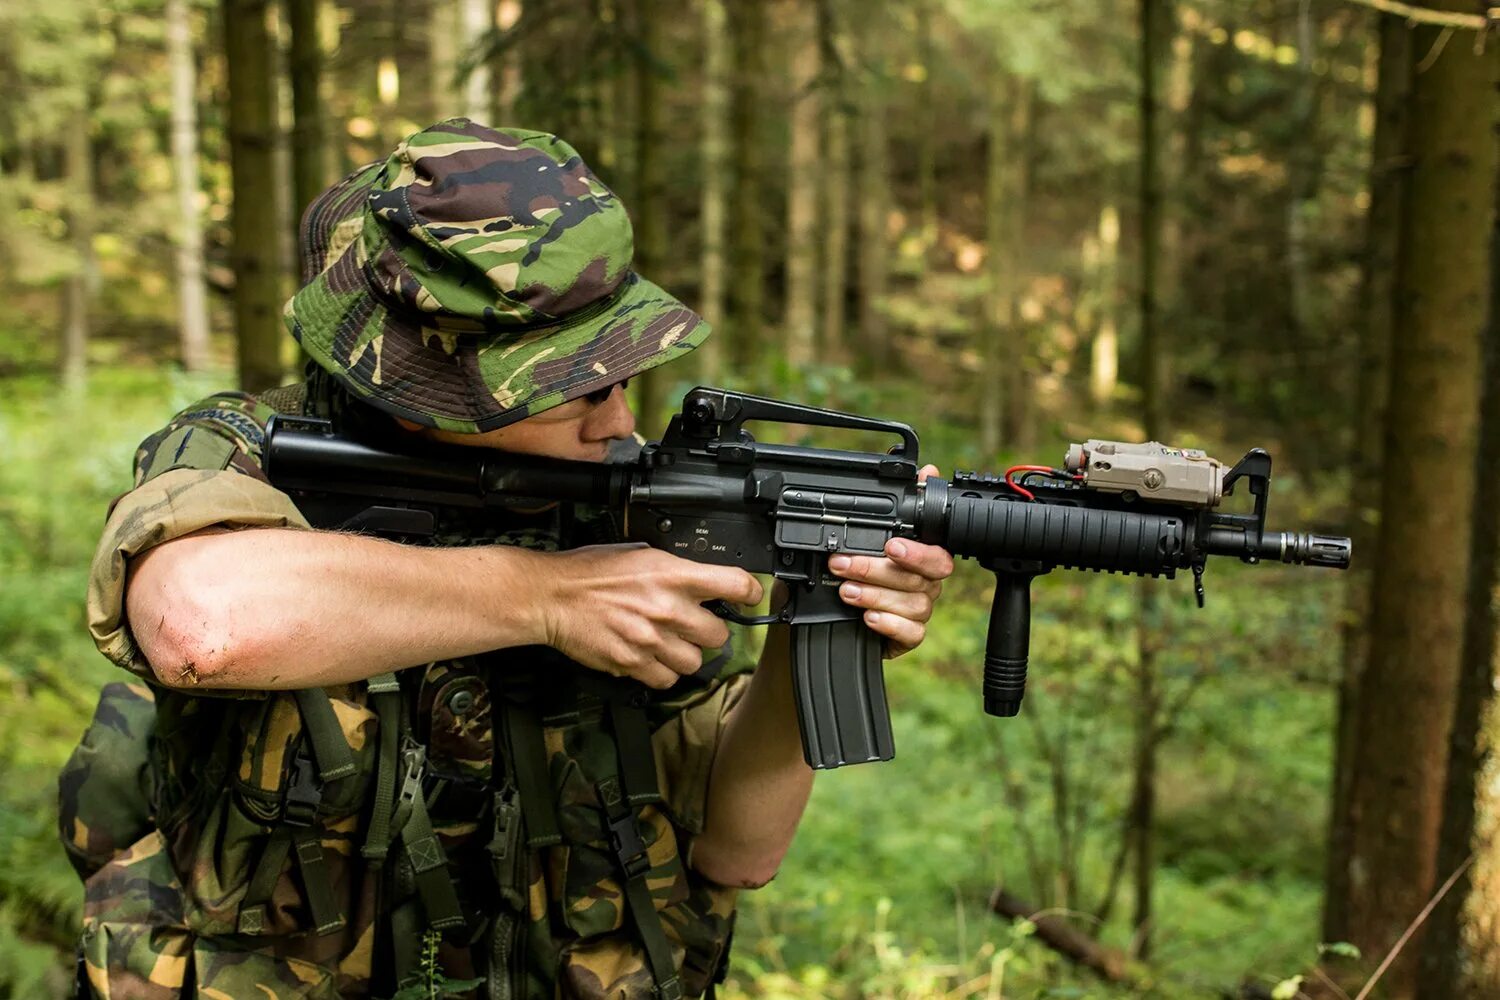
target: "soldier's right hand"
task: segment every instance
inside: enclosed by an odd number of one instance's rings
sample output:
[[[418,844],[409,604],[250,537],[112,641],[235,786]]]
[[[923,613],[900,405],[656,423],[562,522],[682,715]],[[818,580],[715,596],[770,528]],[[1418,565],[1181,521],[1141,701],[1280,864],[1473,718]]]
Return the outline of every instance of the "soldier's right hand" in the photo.
[[[590,546],[547,555],[548,578],[537,582],[542,589],[541,614],[546,643],[583,665],[614,675],[629,676],[659,690],[672,686],[679,677],[695,673],[702,664],[702,650],[721,647],[730,636],[726,624],[701,604],[717,598],[736,604],[757,604],[763,597],[763,587],[753,575],[739,568],[699,564],[638,543]]]

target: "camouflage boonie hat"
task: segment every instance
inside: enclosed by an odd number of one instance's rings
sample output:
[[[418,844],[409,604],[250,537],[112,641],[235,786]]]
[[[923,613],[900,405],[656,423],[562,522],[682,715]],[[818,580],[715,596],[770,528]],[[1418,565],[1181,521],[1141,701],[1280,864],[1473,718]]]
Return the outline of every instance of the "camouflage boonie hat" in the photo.
[[[359,397],[388,412],[427,426],[468,433],[500,427],[615,383],[687,353],[707,337],[709,325],[677,299],[630,269],[634,239],[626,209],[567,143],[548,133],[492,128],[453,118],[409,136],[386,162],[361,168],[314,200],[301,220],[305,285],[286,305],[284,321],[309,355]]]

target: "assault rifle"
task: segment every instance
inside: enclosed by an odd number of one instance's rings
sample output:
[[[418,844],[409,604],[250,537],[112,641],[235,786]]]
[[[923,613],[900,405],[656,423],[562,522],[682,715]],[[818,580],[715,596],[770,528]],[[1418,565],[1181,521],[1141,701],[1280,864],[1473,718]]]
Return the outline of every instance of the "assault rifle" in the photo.
[[[974,558],[997,575],[983,671],[984,711],[1002,717],[1018,714],[1027,680],[1031,579],[1058,567],[1169,577],[1190,569],[1201,607],[1203,571],[1210,555],[1346,568],[1352,551],[1349,538],[1265,531],[1272,457],[1255,448],[1229,469],[1200,451],[1095,440],[1071,446],[1062,467],[1016,466],[1000,476],[966,472],[918,483],[918,437],[909,425],[701,386],[687,394],[660,441],[648,443],[633,462],[599,463],[560,460],[418,441],[415,447],[341,437],[327,420],[277,415],[268,429],[264,467],[273,485],[290,494],[315,526],[416,538],[433,534],[438,508],[495,509],[528,500],[588,503],[617,511],[627,537],[696,561],[772,575],[787,587],[787,600],[769,615],[749,616],[715,601],[714,613],[745,625],[788,623],[791,628],[795,693],[805,758],[815,769],[892,758],[894,751],[881,667],[882,639],[863,623],[861,611],[842,602],[826,561],[834,553],[880,555],[893,536],[940,544],[955,556]],[[744,428],[753,421],[887,433],[900,440],[885,454],[762,443]],[[1242,487],[1254,498],[1250,514],[1216,512],[1222,498]]]

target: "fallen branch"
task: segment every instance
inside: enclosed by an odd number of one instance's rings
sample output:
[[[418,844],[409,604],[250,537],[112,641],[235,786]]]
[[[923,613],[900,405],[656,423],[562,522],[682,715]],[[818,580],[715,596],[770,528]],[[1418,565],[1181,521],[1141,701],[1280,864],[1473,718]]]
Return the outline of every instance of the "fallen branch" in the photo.
[[[1127,956],[1119,950],[1104,945],[1059,917],[1029,905],[1001,889],[996,889],[990,898],[990,909],[996,914],[1014,919],[1026,919],[1036,927],[1035,937],[1052,949],[1110,982],[1123,982],[1130,979]]]
[[[1488,8],[1487,14],[1468,14],[1459,12],[1435,10],[1424,6],[1417,6],[1395,0],[1349,0],[1351,2],[1406,19],[1410,22],[1483,31],[1491,24],[1500,22],[1500,10],[1492,6]]]

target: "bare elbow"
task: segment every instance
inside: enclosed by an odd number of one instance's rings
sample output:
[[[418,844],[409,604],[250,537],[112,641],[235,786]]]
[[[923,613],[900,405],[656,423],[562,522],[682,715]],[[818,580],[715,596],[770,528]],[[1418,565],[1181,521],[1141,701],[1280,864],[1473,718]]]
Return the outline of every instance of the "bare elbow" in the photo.
[[[746,854],[724,856],[702,841],[693,844],[691,866],[703,876],[720,885],[740,889],[758,889],[769,883],[777,874],[785,852],[779,852],[774,855],[750,856]]]
[[[167,687],[186,690],[231,686],[233,677],[243,674],[245,665],[250,659],[250,642],[234,635],[225,612],[225,597],[211,581],[195,570],[192,557],[165,560],[150,552],[133,570],[126,591],[126,615],[138,646],[159,681]]]

